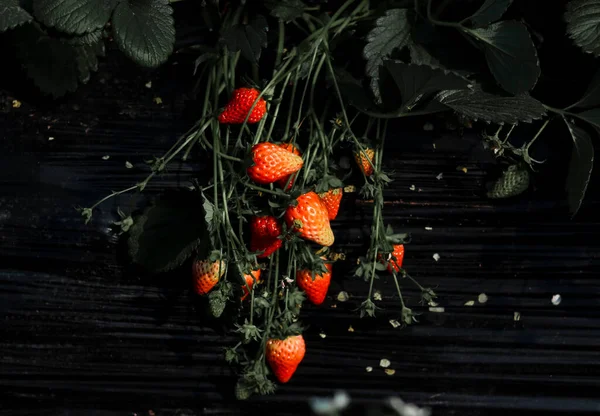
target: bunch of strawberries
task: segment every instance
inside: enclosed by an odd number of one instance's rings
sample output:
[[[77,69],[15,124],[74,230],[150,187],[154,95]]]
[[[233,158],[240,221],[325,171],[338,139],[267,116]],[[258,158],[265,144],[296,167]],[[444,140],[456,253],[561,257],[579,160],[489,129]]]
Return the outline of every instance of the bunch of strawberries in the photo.
[[[329,222],[337,217],[344,188],[336,187],[320,193],[311,190],[300,195],[285,209],[282,222],[272,215],[252,216],[249,222],[251,233],[250,250],[258,258],[268,258],[282,247],[285,231],[282,223],[287,227],[287,232],[295,232],[300,238],[323,247],[330,247],[334,242],[334,235]],[[249,179],[259,185],[276,184],[285,191],[291,190],[304,163],[300,150],[291,142],[283,143],[261,142],[252,147],[250,151],[251,162],[246,170]],[[303,335],[288,335],[281,339],[272,337],[267,340],[265,346],[265,357],[278,381],[282,383],[288,382],[304,357],[306,349]],[[218,117],[220,124],[258,123],[266,113],[266,102],[255,88],[240,88],[235,90],[230,101]],[[332,277],[332,263],[324,256],[319,256],[324,262],[325,268],[316,272],[308,267],[296,271],[296,283],[313,305],[321,305],[325,300]],[[192,270],[194,291],[200,295],[207,295],[225,274],[227,263],[222,260],[200,259],[194,261]],[[355,161],[365,176],[371,176],[374,171],[373,165],[374,149],[367,148],[354,152]],[[405,247],[398,243],[389,259],[380,261],[387,263],[389,272],[401,270]],[[260,281],[261,269],[257,268],[244,276],[242,301],[246,299],[255,285]]]

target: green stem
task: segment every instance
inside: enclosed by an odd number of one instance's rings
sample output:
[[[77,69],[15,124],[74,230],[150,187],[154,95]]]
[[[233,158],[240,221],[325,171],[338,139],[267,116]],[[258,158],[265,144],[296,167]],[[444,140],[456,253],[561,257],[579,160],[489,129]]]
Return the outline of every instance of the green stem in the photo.
[[[531,146],[538,138],[547,126],[550,123],[551,119],[547,119],[541,127],[536,134],[532,139],[525,147],[525,151],[527,151]]]
[[[285,193],[275,191],[265,188],[257,186],[247,182],[244,182],[244,186],[255,190],[260,192],[272,194],[281,197],[287,198],[291,198],[290,195],[285,194]]]

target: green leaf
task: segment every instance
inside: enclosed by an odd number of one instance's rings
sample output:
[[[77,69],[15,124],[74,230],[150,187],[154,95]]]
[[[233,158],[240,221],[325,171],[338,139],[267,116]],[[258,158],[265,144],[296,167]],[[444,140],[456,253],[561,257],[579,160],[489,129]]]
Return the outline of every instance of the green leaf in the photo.
[[[93,31],[82,35],[68,36],[56,38],[61,41],[61,42],[76,46],[89,45],[93,45],[102,40],[103,34],[103,29],[98,29],[100,30]]]
[[[226,32],[222,34],[221,40],[227,47],[230,52],[234,52],[241,51],[241,54],[249,61],[258,65],[262,49],[267,46],[267,36],[268,26],[265,16],[258,15],[250,20],[248,24],[238,24],[229,28]]]
[[[483,50],[490,70],[497,82],[507,91],[516,95],[526,92],[534,87],[540,74],[540,69],[536,49],[526,28],[522,23],[514,21],[503,21],[491,25],[486,28],[474,29],[466,29],[467,33],[476,39]]]
[[[564,17],[567,24],[567,33],[572,40],[586,53],[590,53],[597,57],[600,56],[600,33],[599,29],[600,23],[600,0],[574,0],[567,3],[566,11]]]
[[[578,117],[591,124],[595,126],[596,127],[600,128],[600,109],[593,109],[591,110],[584,111],[582,112],[577,114],[577,118]]]
[[[272,0],[265,3],[271,10],[271,16],[275,17],[282,21],[287,22],[291,21],[303,15],[306,5],[300,0]]]
[[[595,107],[600,105],[600,69],[594,76],[582,98],[573,106],[575,107],[586,108]]]
[[[506,97],[494,95],[478,90],[450,90],[441,92],[435,97],[438,101],[474,121],[479,120],[501,124],[516,124],[519,122],[530,122],[542,118],[546,112],[543,104],[528,95],[523,95],[515,97]]]
[[[379,71],[384,59],[388,57],[394,50],[401,49],[408,44],[411,39],[410,35],[411,27],[408,18],[408,11],[405,9],[390,9],[382,16],[375,21],[375,27],[368,34],[366,39],[367,43],[363,50],[363,56],[367,60],[366,69],[366,74],[371,80],[371,88],[375,96],[378,103],[381,102],[381,95],[379,87]]]
[[[389,72],[400,92],[401,102],[401,112],[409,110],[421,101],[425,100],[435,93],[444,90],[455,90],[466,89],[468,85],[468,81],[457,75],[445,70],[433,68],[425,65],[408,64],[398,61],[388,61],[384,63],[385,68]]]
[[[35,17],[45,25],[66,33],[79,35],[99,29],[106,25],[116,4],[116,0],[33,0],[33,8]]]
[[[29,22],[33,20],[33,18],[25,9],[21,8],[18,0],[4,0],[3,4],[0,5],[0,32],[3,32]]]
[[[60,97],[77,89],[79,82],[86,82],[89,77],[89,71],[97,68],[96,57],[90,52],[99,50],[99,45],[80,47],[71,46],[56,39],[50,38],[39,32],[32,26],[24,26],[16,29],[17,49],[18,55],[25,68],[27,74],[34,82],[42,92],[56,97]],[[102,48],[103,43],[99,42]]]
[[[472,24],[476,27],[481,27],[486,26],[495,21],[499,20],[506,11],[511,4],[513,0],[485,0],[481,7],[471,16],[470,20]]]
[[[79,46],[75,48],[77,65],[79,74],[79,81],[85,84],[88,82],[91,76],[91,72],[96,72],[98,69],[98,56],[104,56],[104,42],[97,42],[96,44]]]
[[[349,72],[342,68],[336,67],[335,70],[335,75],[338,85],[346,103],[362,110],[368,110],[374,107],[373,101],[361,83],[355,78]],[[329,79],[329,74],[327,76]]]
[[[200,244],[206,230],[203,218],[202,198],[198,192],[182,191],[166,195],[159,199],[139,216],[130,230],[130,236],[128,241],[129,253],[134,262],[139,264],[153,272],[161,272],[170,270],[182,264]]]
[[[576,215],[584,199],[590,179],[593,168],[594,156],[594,148],[590,136],[582,129],[564,120],[574,141],[566,184],[567,199],[570,212],[572,216]]]
[[[175,40],[174,20],[172,15],[173,10],[168,0],[123,0],[117,5],[112,18],[112,26],[115,40],[120,49],[132,60],[143,67],[157,67],[165,62],[173,51]]]
[[[430,54],[425,47],[416,43],[412,42],[409,44],[409,48],[411,59],[411,63],[419,65],[427,65],[437,67],[441,67],[439,60]]]

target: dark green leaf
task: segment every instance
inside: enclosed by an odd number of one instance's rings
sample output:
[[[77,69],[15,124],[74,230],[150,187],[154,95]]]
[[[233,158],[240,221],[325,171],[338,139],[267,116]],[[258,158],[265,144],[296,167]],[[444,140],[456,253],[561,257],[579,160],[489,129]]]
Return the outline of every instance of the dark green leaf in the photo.
[[[528,95],[523,95],[515,97],[505,97],[489,94],[480,90],[451,90],[441,92],[436,97],[438,101],[474,121],[479,120],[501,124],[516,124],[519,122],[530,122],[534,120],[542,118],[546,112],[543,104]]]
[[[200,65],[201,65],[205,62],[217,59],[219,56],[217,52],[212,48],[201,46],[203,53],[202,51],[201,55],[196,58],[194,65],[194,75],[195,75]]]
[[[57,97],[62,96],[77,89],[80,76],[76,49],[55,39],[48,38],[39,32],[32,26],[23,26],[14,30],[17,41],[17,53],[28,75],[42,92]]]
[[[119,47],[128,57],[141,66],[150,67],[156,67],[166,62],[173,50],[175,38],[174,20],[172,16],[173,10],[168,0],[124,0],[119,3],[114,12],[112,20],[112,24],[115,41]]]
[[[595,107],[600,105],[600,71],[597,71],[589,85],[585,93],[575,106],[577,107],[586,108]]]
[[[341,92],[344,98],[346,103],[362,110],[368,110],[374,108],[374,103],[361,83],[349,73],[349,72],[342,68],[335,68],[335,75]]]
[[[99,29],[106,25],[116,4],[116,0],[33,0],[33,8],[35,17],[45,25],[66,33],[79,35]]]
[[[416,43],[412,42],[409,45],[410,54],[411,58],[411,63],[421,65],[427,65],[437,67],[441,67],[439,60],[430,54],[425,47]]]
[[[98,56],[104,56],[104,42],[98,42],[93,45],[86,45],[75,47],[77,64],[80,82],[85,83],[89,81],[92,72],[98,71]]]
[[[291,21],[303,15],[306,5],[300,0],[272,0],[267,2],[267,5],[271,10],[270,14],[275,17],[282,21],[287,22]]]
[[[128,242],[130,255],[135,262],[154,272],[163,272],[177,267],[183,263],[199,245],[201,239],[205,233],[205,224],[203,220],[202,198],[198,192],[182,191],[164,196],[148,208],[138,217],[130,231],[130,236]]]
[[[484,52],[490,70],[497,82],[507,91],[516,95],[526,92],[534,87],[540,74],[540,69],[536,49],[526,28],[522,23],[514,21],[502,21],[480,29],[468,29],[467,33],[474,37]]]
[[[2,5],[0,3],[0,32],[3,32],[29,22],[33,20],[33,18],[25,9],[21,8],[18,0],[4,0]]]
[[[568,204],[571,215],[574,216],[578,211],[584,199],[593,168],[594,156],[594,148],[590,136],[582,129],[574,125],[569,123],[565,121],[573,140],[573,146],[566,184],[566,188]]]
[[[268,25],[265,17],[261,15],[257,15],[256,17],[250,20],[248,24],[239,24],[232,27],[222,34],[222,40],[225,44],[230,52],[234,52],[241,51],[241,53],[246,59],[255,64],[258,64],[262,49],[267,46],[267,37]]]
[[[479,27],[486,26],[495,21],[499,20],[506,11],[511,4],[513,0],[485,0],[482,6],[471,16],[470,20],[475,27]]]
[[[380,102],[379,75],[379,71],[384,59],[388,57],[394,50],[401,49],[408,44],[411,39],[410,34],[411,29],[408,17],[408,11],[405,9],[390,9],[382,16],[377,19],[374,27],[367,35],[367,43],[364,48],[363,53],[364,58],[367,60],[366,71],[367,76],[371,78],[371,88],[378,102]]]
[[[58,38],[61,42],[76,46],[91,45],[95,44],[101,40],[103,35],[103,29],[98,30],[94,31],[81,35],[70,36],[62,37]]]
[[[461,77],[448,71],[434,68],[424,65],[408,64],[398,61],[393,61],[387,60],[384,65],[389,72],[400,92],[401,102],[401,112],[409,110],[419,102],[428,98],[433,94],[443,90],[453,90],[466,89],[468,85],[468,81]]]
[[[592,54],[597,57],[600,56],[600,0],[574,0],[567,3],[567,8],[564,17],[567,24],[567,32],[569,36],[584,52]]]
[[[577,114],[577,116],[598,128],[600,128],[600,109],[591,109],[593,110],[588,110]]]

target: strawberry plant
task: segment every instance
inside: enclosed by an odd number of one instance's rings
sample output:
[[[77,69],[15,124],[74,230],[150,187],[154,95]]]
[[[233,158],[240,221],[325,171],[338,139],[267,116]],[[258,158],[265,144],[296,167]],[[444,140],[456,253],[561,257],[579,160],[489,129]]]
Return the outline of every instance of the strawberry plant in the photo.
[[[258,2],[212,1],[204,5],[206,25],[218,33],[213,44],[195,45],[198,52],[195,69],[201,108],[196,124],[163,155],[149,162],[147,179],[115,193],[80,211],[89,223],[95,210],[109,199],[128,192],[141,191],[177,157],[210,165],[211,175],[194,179],[192,188],[165,195],[126,223],[130,255],[135,262],[156,273],[177,268],[216,317],[228,308],[234,311],[231,329],[240,341],[226,350],[225,359],[240,370],[236,397],[273,393],[277,382],[289,383],[310,348],[302,336],[302,308],[322,305],[331,280],[336,278],[336,263],[345,259],[343,243],[335,236],[337,214],[344,211],[344,196],[358,189],[359,197],[369,201],[372,212],[369,243],[357,260],[353,278],[364,279],[367,295],[356,303],[361,318],[383,313],[395,314],[403,326],[417,323],[418,305],[407,304],[401,290],[409,284],[420,291],[423,304],[434,304],[437,294],[406,272],[404,254],[411,251],[409,235],[393,228],[385,219],[386,190],[395,173],[386,170],[384,155],[391,131],[409,119],[447,113],[464,128],[476,129],[488,151],[506,167],[487,194],[490,199],[517,197],[527,191],[540,163],[529,152],[535,142],[548,134],[548,126],[574,145],[564,193],[572,216],[578,211],[589,181],[594,156],[592,137],[600,126],[600,74],[591,79],[589,88],[577,102],[558,108],[544,103],[535,90],[542,70],[538,54],[541,43],[520,15],[518,0],[446,1],[429,0],[370,2],[366,0],[347,0],[335,5],[316,1],[286,0]],[[600,55],[597,0],[575,0],[565,3],[566,36],[585,53]],[[398,310],[385,311],[377,305],[376,283],[389,279],[393,284]],[[523,145],[515,145],[511,135],[516,131],[528,131],[537,130]],[[342,155],[355,164],[343,166]],[[314,306],[304,305],[307,298]]]

